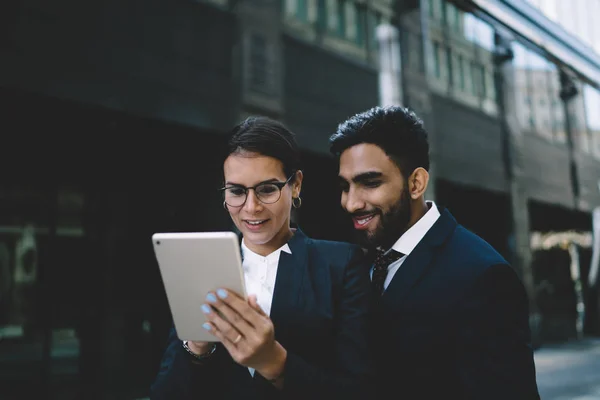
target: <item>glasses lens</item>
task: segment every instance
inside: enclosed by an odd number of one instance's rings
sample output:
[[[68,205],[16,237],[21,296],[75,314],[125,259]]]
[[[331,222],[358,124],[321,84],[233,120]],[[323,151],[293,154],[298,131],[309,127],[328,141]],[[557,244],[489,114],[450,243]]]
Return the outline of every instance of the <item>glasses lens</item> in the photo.
[[[263,184],[256,187],[256,194],[260,201],[266,204],[274,203],[279,200],[280,194],[280,190],[278,186],[273,184]]]
[[[233,207],[241,206],[245,202],[246,196],[246,192],[243,188],[235,187],[232,187],[225,189],[224,194],[226,204]]]

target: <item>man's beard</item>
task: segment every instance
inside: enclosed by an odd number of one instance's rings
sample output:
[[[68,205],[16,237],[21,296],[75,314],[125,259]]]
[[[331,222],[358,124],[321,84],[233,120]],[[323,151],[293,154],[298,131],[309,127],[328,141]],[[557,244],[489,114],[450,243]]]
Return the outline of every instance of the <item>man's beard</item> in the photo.
[[[383,213],[379,209],[380,220],[378,225],[374,232],[368,231],[354,230],[357,236],[357,240],[360,245],[370,250],[375,248],[380,247],[386,250],[392,246],[408,228],[411,215],[411,208],[410,199],[407,186],[405,187],[398,202],[392,206],[388,212]]]

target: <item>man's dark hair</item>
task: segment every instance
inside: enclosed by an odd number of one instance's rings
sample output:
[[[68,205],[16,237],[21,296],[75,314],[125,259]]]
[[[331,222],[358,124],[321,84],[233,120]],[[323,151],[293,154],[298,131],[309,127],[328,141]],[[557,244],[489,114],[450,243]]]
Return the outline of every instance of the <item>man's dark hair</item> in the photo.
[[[227,156],[235,153],[252,152],[265,156],[272,157],[282,162],[286,177],[289,177],[294,172],[300,169],[300,153],[295,139],[295,135],[281,123],[270,118],[258,116],[254,116],[246,119],[232,129],[229,135],[228,144]],[[290,182],[294,182],[293,178]]]
[[[363,143],[370,143],[379,146],[398,166],[406,180],[415,169],[421,167],[429,171],[429,149],[428,134],[424,128],[422,120],[413,112],[406,108],[397,106],[388,107],[375,107],[355,115],[339,125],[335,134],[330,137],[330,150],[332,154],[338,157],[346,150],[351,147]]]

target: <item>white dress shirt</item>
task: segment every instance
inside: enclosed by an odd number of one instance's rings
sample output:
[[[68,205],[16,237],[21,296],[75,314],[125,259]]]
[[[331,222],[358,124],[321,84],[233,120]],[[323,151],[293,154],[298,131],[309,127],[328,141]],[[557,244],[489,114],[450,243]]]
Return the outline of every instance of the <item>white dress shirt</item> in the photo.
[[[242,238],[242,249],[243,263],[242,263],[244,274],[247,295],[253,294],[257,296],[257,303],[267,315],[270,315],[278,267],[281,251],[291,254],[291,250],[287,243],[278,249],[266,256],[262,256],[248,249]],[[252,376],[254,376],[254,369],[248,368]]]
[[[421,218],[396,241],[392,248],[392,249],[405,255],[388,266],[388,272],[384,284],[384,290],[387,289],[395,274],[406,259],[435,223],[441,215],[436,205],[433,201],[426,201],[429,208],[425,215]],[[372,276],[372,268],[371,270],[371,278]]]
[[[247,295],[253,294],[257,296],[257,302],[266,314],[270,315],[275,283],[281,251],[291,254],[291,251],[287,243],[278,249],[266,256],[262,256],[248,249],[242,238],[242,251],[243,263],[242,263],[244,274]]]

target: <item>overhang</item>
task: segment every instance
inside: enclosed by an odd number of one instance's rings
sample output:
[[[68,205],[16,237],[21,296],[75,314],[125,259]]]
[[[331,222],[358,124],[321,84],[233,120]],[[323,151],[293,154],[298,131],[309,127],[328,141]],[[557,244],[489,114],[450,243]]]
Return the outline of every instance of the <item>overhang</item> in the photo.
[[[541,53],[553,62],[570,69],[589,84],[600,89],[600,55],[595,52],[559,25],[546,17],[540,10],[523,0],[456,0],[458,5],[468,9],[484,19],[511,32],[518,40],[531,47],[537,47],[537,51]]]

